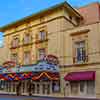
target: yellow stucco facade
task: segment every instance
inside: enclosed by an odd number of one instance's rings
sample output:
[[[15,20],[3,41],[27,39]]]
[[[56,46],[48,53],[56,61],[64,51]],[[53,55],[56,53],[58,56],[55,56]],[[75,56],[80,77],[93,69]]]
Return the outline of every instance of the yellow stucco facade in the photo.
[[[91,71],[96,71],[95,88],[95,94],[89,97],[95,97],[100,98],[100,88],[99,83],[100,85],[100,78],[99,80],[100,74],[100,22],[86,25],[78,24],[79,20],[81,23],[82,17],[76,10],[75,10],[69,6],[65,3],[61,5],[59,5],[56,7],[43,12],[25,19],[21,21],[21,20],[13,24],[9,25],[5,28],[1,28],[0,30],[4,32],[4,45],[6,49],[6,59],[3,60],[11,60],[11,55],[14,54],[18,54],[18,64],[24,65],[24,52],[30,52],[31,56],[30,57],[30,63],[28,64],[35,64],[38,59],[38,50],[42,48],[45,48],[46,52],[46,54],[50,54],[55,55],[59,58],[60,65],[59,63],[60,72],[61,88],[61,92],[59,93],[53,93],[52,96],[76,96],[80,97],[82,95],[71,95],[70,91],[70,87],[71,86],[67,87],[66,86],[67,81],[64,80],[64,76],[69,73],[72,72]],[[74,56],[75,55],[74,46],[73,46],[75,41],[82,41],[80,40],[84,40],[86,41],[87,61],[85,62],[79,63],[73,62]],[[45,39],[42,41],[39,40],[39,34],[37,34],[41,31],[45,31],[46,35]],[[23,40],[26,34],[29,34],[30,38],[31,37],[30,41],[27,45],[25,44],[24,44]],[[11,44],[13,40],[16,36],[19,40],[18,44],[14,49]],[[84,95],[84,96],[88,97],[88,94]],[[78,18],[78,20],[75,19]],[[2,58],[2,57],[0,58],[1,60]],[[71,16],[72,18],[69,17]]]

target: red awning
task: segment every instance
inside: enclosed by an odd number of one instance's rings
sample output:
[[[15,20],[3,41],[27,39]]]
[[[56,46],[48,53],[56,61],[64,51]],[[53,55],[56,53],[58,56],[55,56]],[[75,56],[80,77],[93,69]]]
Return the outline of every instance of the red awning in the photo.
[[[65,75],[64,79],[67,81],[74,81],[87,80],[95,80],[95,71],[86,71],[82,72],[72,72],[66,75]]]

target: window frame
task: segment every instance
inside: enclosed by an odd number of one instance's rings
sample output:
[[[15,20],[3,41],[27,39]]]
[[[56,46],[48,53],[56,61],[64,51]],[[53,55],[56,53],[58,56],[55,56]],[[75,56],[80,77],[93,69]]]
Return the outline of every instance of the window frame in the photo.
[[[23,41],[24,44],[28,44],[31,43],[31,35],[27,33],[28,34],[25,34]]]
[[[38,59],[41,60],[46,56],[46,48],[39,48],[38,51]],[[41,50],[44,50],[44,56],[42,51],[42,55],[40,53]],[[42,56],[43,56],[44,57],[39,57]]]
[[[46,40],[47,36],[47,34],[45,30],[40,30],[39,33],[39,40],[42,41]]]
[[[23,58],[24,65],[27,65],[31,63],[31,52],[29,51],[24,51]],[[29,60],[28,57],[26,57],[25,58],[26,55],[24,54],[30,54],[28,55],[29,57]],[[28,63],[27,64],[26,58],[28,59]]]
[[[18,47],[19,45],[19,38],[17,37],[13,37],[13,39],[11,43],[11,47]]]
[[[73,43],[74,49],[73,47],[74,51],[73,63],[78,63],[76,64],[85,63],[89,60],[88,59],[87,51],[88,53],[87,48],[87,43],[85,39],[83,40],[74,41],[74,45]],[[78,51],[79,49],[79,52]],[[79,54],[79,57],[78,55]]]

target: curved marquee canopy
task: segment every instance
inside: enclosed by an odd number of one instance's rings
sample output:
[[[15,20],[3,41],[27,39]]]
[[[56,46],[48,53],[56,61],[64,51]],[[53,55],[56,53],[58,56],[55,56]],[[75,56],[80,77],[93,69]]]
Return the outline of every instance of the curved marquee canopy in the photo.
[[[3,80],[23,80],[27,79],[38,80],[48,80],[46,79],[53,80],[59,80],[59,69],[57,65],[48,63],[49,62],[43,61],[39,61],[38,64],[36,64],[28,66],[20,66],[22,67],[18,66],[9,68],[3,68],[0,73],[0,79]]]

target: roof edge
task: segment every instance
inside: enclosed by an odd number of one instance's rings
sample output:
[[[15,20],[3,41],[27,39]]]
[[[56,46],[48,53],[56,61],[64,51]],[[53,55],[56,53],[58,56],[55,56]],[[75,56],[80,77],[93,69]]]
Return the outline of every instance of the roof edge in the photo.
[[[0,32],[4,32],[6,30],[10,27],[14,27],[12,26],[16,25],[21,22],[27,21],[27,20],[32,18],[33,17],[38,16],[47,12],[48,11],[50,11],[58,8],[59,7],[65,6],[63,7],[67,6],[71,8],[75,13],[77,16],[82,17],[78,12],[78,11],[73,8],[70,4],[67,4],[69,3],[65,1],[63,2],[50,7],[43,10],[40,10],[39,12],[31,14],[31,15],[24,17],[11,23],[5,25],[1,27],[0,28]],[[20,23],[20,25],[21,25],[21,24]]]

